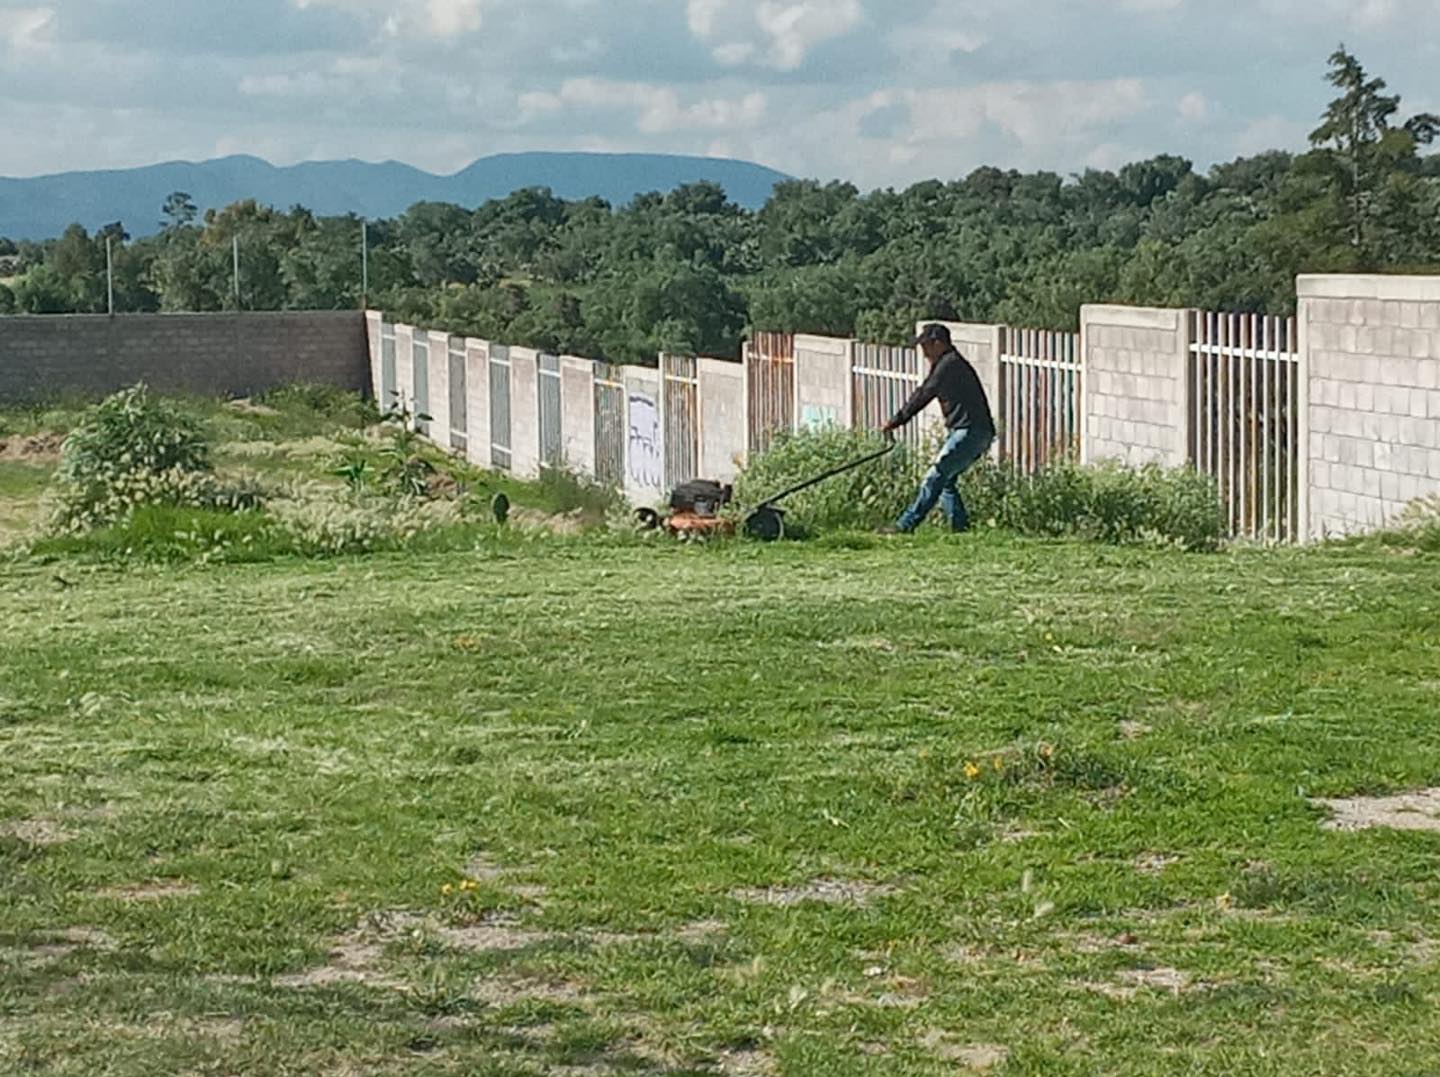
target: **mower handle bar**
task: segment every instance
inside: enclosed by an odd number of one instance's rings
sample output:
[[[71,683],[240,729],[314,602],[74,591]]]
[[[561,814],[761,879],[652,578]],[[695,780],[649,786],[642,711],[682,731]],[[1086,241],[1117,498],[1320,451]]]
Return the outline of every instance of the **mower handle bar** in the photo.
[[[892,441],[884,449],[835,468],[775,495],[765,501],[759,508],[768,508],[789,497],[837,476],[889,455],[896,447],[896,443]]]

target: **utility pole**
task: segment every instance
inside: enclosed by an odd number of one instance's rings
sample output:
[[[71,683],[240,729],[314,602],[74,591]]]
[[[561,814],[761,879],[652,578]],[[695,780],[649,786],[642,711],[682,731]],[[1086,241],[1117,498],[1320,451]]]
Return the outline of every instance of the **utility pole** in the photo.
[[[361,224],[362,291],[361,298],[361,310],[368,308],[368,222],[362,219]]]
[[[240,308],[240,280],[239,275],[240,271],[239,252],[238,234],[232,237],[233,267],[233,286],[235,306],[238,311]]]
[[[114,316],[113,260],[112,251],[112,236],[107,233],[106,238],[107,293],[107,310],[110,317]]]

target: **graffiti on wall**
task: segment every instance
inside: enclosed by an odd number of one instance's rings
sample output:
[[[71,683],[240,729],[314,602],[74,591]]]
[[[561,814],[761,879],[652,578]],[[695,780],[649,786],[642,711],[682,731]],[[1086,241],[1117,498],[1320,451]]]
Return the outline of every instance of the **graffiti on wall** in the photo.
[[[839,418],[838,408],[826,406],[807,405],[803,407],[801,423],[803,429],[812,430],[818,430],[830,426],[838,426]]]
[[[663,464],[660,442],[660,421],[657,403],[653,397],[638,393],[630,393],[628,399],[628,439],[627,466],[630,482],[637,487],[660,488],[663,482]]]

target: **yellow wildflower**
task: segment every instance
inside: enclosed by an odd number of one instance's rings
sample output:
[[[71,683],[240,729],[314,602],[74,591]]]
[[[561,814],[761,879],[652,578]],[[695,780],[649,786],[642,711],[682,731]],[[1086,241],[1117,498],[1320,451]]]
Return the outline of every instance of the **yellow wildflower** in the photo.
[[[473,891],[478,889],[478,885],[474,880],[466,878],[460,884],[459,889],[462,891]]]
[[[981,773],[981,769],[972,762],[966,762],[964,769],[964,773],[967,778],[972,780],[978,777]]]
[[[998,773],[1003,771],[1003,761],[1001,757],[997,756],[992,761],[993,769]]]
[[[441,891],[442,896],[449,896],[454,892],[454,888],[451,883],[442,884]]]

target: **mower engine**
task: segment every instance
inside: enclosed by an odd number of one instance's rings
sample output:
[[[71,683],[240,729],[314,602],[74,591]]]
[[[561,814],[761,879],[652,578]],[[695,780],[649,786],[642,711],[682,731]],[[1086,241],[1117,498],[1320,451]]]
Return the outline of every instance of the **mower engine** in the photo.
[[[693,480],[676,487],[672,492],[669,503],[670,512],[663,517],[654,510],[642,508],[635,515],[645,529],[655,530],[662,527],[673,535],[691,537],[707,535],[734,535],[734,521],[720,518],[720,510],[732,500],[733,486],[708,480]]]

